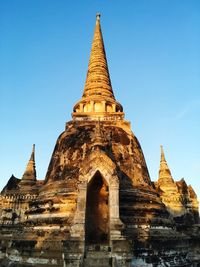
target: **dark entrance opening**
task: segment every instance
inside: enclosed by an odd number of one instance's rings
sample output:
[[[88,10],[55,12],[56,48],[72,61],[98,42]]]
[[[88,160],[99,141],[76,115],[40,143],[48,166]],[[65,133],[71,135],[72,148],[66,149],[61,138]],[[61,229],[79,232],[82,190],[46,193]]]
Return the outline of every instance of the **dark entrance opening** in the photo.
[[[101,175],[98,170],[88,185],[87,191],[86,210],[85,230],[85,234],[86,244],[108,244],[109,238],[109,202],[108,204],[109,198],[109,190],[108,185],[105,180]]]

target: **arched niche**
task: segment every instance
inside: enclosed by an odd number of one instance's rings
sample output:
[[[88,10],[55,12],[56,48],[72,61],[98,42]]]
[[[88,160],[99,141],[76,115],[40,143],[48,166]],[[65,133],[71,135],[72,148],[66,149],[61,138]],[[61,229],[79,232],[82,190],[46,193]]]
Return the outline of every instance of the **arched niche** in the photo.
[[[88,203],[87,199],[90,194],[97,184],[98,177],[102,179],[102,183],[108,187],[108,204],[109,212],[108,210],[109,224],[108,223],[109,231],[109,235],[108,239],[116,238],[116,235],[121,236],[121,230],[120,230],[123,225],[119,217],[119,179],[116,174],[116,166],[109,157],[99,150],[95,150],[90,156],[90,157],[84,160],[80,168],[78,189],[77,206],[73,222],[71,229],[71,237],[86,241],[87,237],[85,231],[87,231],[86,221],[88,221],[88,215],[87,210],[91,207],[86,204]]]
[[[85,223],[85,238],[86,244],[108,244],[109,240],[109,228],[110,230],[109,223],[109,187],[106,181],[103,177],[99,171],[97,171],[90,181],[87,186],[86,208]]]

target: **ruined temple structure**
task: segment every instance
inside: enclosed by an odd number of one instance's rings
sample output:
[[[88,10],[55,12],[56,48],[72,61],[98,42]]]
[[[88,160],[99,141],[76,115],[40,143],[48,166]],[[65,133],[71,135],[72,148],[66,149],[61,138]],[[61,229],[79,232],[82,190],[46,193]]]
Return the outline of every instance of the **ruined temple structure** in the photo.
[[[97,15],[94,35],[86,80],[82,98],[75,104],[72,114],[72,120],[66,123],[65,129],[58,138],[50,162],[45,179],[37,181],[35,163],[35,146],[21,180],[12,176],[2,191],[0,197],[0,266],[28,266],[45,267],[49,266],[68,267],[113,266],[117,267],[140,266],[181,266],[200,266],[200,238],[198,204],[197,197],[192,187],[187,185],[184,178],[177,182],[173,179],[162,148],[159,175],[157,182],[151,181],[143,153],[139,142],[131,129],[130,123],[124,119],[123,107],[115,98],[110,79],[102,35],[100,24],[100,15]]]

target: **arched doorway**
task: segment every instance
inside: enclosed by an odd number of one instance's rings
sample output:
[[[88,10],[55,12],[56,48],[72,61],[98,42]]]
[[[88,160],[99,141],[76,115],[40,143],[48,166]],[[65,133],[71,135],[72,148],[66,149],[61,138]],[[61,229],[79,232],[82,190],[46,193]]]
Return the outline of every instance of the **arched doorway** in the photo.
[[[109,240],[109,191],[108,184],[102,176],[98,170],[89,183],[87,189],[86,209],[85,226],[85,236],[86,244],[107,244]]]

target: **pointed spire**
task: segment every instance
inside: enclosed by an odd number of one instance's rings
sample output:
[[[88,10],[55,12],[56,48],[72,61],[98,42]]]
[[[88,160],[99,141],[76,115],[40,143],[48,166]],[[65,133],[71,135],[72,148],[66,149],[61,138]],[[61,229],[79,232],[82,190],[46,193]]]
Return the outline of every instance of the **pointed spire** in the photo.
[[[114,95],[112,89],[110,77],[107,62],[106,56],[101,28],[100,21],[100,14],[96,14],[96,22],[93,41],[88,68],[87,76],[84,90],[83,97],[99,95],[103,95],[114,99]]]
[[[20,183],[21,184],[29,184],[27,185],[35,183],[36,179],[36,175],[35,160],[35,144],[33,144],[32,152],[31,155],[30,160],[29,160],[24,173],[22,177],[22,179]]]
[[[88,67],[87,75],[82,98],[74,107],[73,118],[82,117],[86,117],[92,119],[98,120],[98,117],[102,117],[110,115],[112,116],[117,114],[119,118],[123,118],[123,109],[121,105],[115,99],[111,83],[108,67],[104,45],[103,39],[100,22],[100,14],[96,14],[96,23],[95,27],[94,34],[89,62]]]
[[[172,177],[171,173],[166,160],[165,157],[163,146],[161,144],[161,158],[160,163],[159,176],[158,183],[161,184],[174,183],[174,181]]]
[[[161,144],[160,148],[161,146],[161,162],[166,162],[166,159],[165,158],[163,146]]]
[[[33,144],[32,151],[30,159],[30,161],[34,161],[35,163],[35,144]]]

